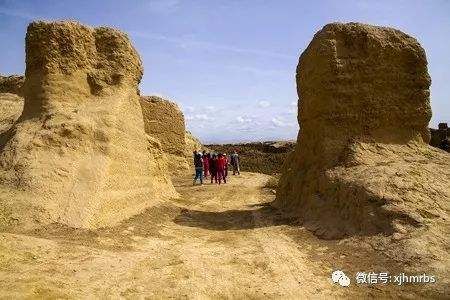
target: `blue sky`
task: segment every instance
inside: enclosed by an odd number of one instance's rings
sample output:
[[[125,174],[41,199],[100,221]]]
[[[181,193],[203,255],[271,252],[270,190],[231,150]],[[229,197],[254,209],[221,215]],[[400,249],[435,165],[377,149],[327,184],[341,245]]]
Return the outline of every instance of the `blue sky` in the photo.
[[[44,0],[38,1],[0,0],[0,38],[2,45],[0,60],[0,74],[24,74],[24,38],[27,24],[34,19],[74,19],[92,26],[104,25],[118,28],[128,33],[144,62],[144,76],[140,86],[143,95],[157,94],[169,98],[178,103],[184,112],[188,128],[205,143],[281,139],[296,139],[298,128],[296,117],[297,96],[295,86],[295,70],[299,56],[311,40],[315,32],[328,23],[337,21],[344,22],[353,21],[398,28],[417,38],[426,50],[432,79],[431,98],[433,113],[431,126],[436,127],[439,122],[450,122],[450,1],[443,0],[415,1],[325,1],[199,0],[184,1],[180,0],[104,1],[95,0],[85,1]]]

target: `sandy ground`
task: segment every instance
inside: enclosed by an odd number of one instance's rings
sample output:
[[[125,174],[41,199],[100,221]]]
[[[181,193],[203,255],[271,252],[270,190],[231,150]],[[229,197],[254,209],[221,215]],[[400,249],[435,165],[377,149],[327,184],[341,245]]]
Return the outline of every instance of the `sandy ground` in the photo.
[[[442,297],[431,286],[383,284],[373,285],[356,285],[355,280],[356,271],[401,273],[403,268],[386,258],[361,239],[354,238],[335,241],[320,240],[303,228],[295,220],[286,218],[267,204],[275,198],[270,190],[262,187],[269,177],[261,174],[245,173],[240,176],[233,176],[226,185],[207,185],[193,187],[190,177],[181,178],[174,183],[183,197],[150,209],[115,227],[93,231],[79,230],[54,225],[31,232],[0,232],[0,298],[215,298],[309,298],[374,297],[393,298]],[[342,287],[331,282],[330,275],[334,269],[341,269],[351,278],[350,287]]]

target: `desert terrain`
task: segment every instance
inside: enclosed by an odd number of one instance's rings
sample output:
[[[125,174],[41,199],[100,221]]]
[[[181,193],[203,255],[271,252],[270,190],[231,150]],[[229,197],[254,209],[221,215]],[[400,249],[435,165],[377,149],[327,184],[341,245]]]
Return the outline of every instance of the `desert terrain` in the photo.
[[[192,187],[190,175],[174,183],[181,197],[151,208],[117,226],[98,230],[85,230],[53,225],[29,232],[2,232],[0,248],[0,293],[3,298],[141,298],[263,298],[366,297],[398,297],[408,299],[422,297],[437,297],[445,291],[437,289],[425,289],[419,285],[355,285],[345,288],[333,284],[330,278],[331,271],[339,268],[351,276],[361,271],[401,273],[404,269],[401,264],[391,260],[376,250],[376,246],[361,238],[350,238],[337,241],[320,239],[301,226],[296,219],[286,218],[278,211],[270,207],[269,203],[274,200],[274,193],[263,187],[270,176],[256,173],[245,173],[232,177],[227,185],[206,185]]]
[[[25,38],[26,66],[25,75],[0,77],[0,297],[65,299],[120,298],[260,299],[345,298],[445,298],[450,294],[449,267],[450,156],[447,152],[429,145],[432,138],[428,127],[431,118],[430,79],[425,51],[415,38],[397,29],[357,23],[329,23],[317,32],[300,57],[295,75],[298,97],[298,123],[301,129],[295,142],[277,142],[240,145],[243,170],[252,171],[229,177],[227,184],[192,185],[193,151],[210,150],[230,153],[234,145],[204,145],[186,129],[184,115],[175,100],[153,95],[140,95],[139,85],[144,72],[141,57],[125,32],[107,27],[90,27],[74,21],[34,22],[29,24]],[[440,124],[439,137],[447,138],[447,128]]]

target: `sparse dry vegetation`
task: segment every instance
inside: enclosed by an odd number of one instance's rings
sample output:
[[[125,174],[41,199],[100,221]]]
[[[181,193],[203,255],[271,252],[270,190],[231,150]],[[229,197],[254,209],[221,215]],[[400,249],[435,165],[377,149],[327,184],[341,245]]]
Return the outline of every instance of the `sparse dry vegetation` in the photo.
[[[282,166],[288,155],[294,148],[295,143],[289,142],[284,142],[286,146],[281,148],[273,148],[269,146],[277,142],[268,142],[262,143],[256,142],[254,143],[212,145],[208,145],[209,148],[216,152],[231,154],[236,148],[240,157],[240,164],[241,170],[251,172],[256,172],[270,175],[280,173]]]

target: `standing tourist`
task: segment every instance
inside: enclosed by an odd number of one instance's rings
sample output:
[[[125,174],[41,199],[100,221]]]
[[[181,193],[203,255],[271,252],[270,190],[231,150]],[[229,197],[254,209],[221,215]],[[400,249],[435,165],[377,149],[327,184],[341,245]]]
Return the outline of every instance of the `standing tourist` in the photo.
[[[225,166],[224,167],[224,181],[225,181],[228,175],[228,171],[229,161],[228,157],[226,153],[222,154],[224,155]]]
[[[203,151],[203,162],[204,174],[204,178],[207,179],[209,172],[209,166],[210,154]]]
[[[194,180],[193,181],[193,185],[195,185],[197,181],[197,179],[199,179],[201,186],[203,183],[203,163],[202,156],[200,153],[196,153],[194,160],[195,174]]]
[[[230,160],[231,158],[231,163],[233,170],[233,175],[236,175],[236,172],[239,176],[240,174],[239,157],[236,150],[234,150],[234,151],[231,155]]]
[[[217,158],[216,154],[212,154],[212,155],[209,161],[209,169],[211,178],[211,182],[212,184],[214,179],[216,184],[217,182],[218,184],[217,173]]]
[[[225,159],[223,155],[223,154],[220,153],[218,156],[217,163],[217,176],[219,185],[220,185],[223,178],[224,183],[226,183],[226,179],[224,175],[225,165]]]

